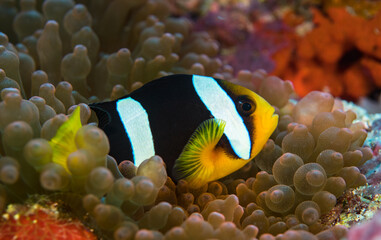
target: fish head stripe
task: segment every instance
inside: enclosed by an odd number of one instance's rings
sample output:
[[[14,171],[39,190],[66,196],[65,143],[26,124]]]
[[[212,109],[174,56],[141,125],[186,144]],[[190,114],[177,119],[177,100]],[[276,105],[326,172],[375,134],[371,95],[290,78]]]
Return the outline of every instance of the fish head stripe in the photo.
[[[242,118],[238,112],[235,104],[228,94],[225,91],[216,81],[215,78],[196,75],[193,75],[193,80],[192,78],[193,85],[197,94],[208,110],[210,111],[214,118],[224,120],[226,124],[224,132],[234,152],[239,158],[247,160],[251,158],[251,147],[252,145],[249,133]]]
[[[264,145],[274,131],[278,123],[278,116],[275,112],[275,109],[263,98],[259,95],[252,91],[246,88],[236,84],[227,81],[216,79],[220,86],[223,88],[236,104],[237,109],[244,121],[245,125],[248,130],[250,134],[252,143],[251,156],[252,158],[256,156],[262,149]]]
[[[134,163],[137,167],[145,160],[155,155],[155,151],[154,147],[153,138],[149,122],[148,114],[141,104],[137,101],[130,97],[126,98],[120,99],[116,102],[116,108],[121,120],[127,135],[131,143],[134,159]]]

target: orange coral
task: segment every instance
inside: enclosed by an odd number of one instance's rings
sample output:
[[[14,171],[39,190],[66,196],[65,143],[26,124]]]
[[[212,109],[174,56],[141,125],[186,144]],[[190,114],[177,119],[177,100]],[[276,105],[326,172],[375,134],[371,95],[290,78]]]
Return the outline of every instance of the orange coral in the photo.
[[[321,0],[322,7],[326,9],[333,7],[349,7],[353,11],[360,16],[366,17],[370,17],[375,15],[380,9],[381,11],[381,2],[377,1],[367,0],[360,1],[356,0]],[[316,1],[317,3],[320,1]]]
[[[373,18],[368,20],[358,16],[350,14],[344,7],[331,7],[326,10],[327,16],[315,8],[312,11],[314,15],[313,21],[314,25],[314,29],[303,36],[294,35],[292,39],[293,43],[273,55],[273,59],[277,62],[277,66],[273,73],[281,77],[293,81],[295,86],[295,90],[299,95],[303,96],[312,90],[319,90],[328,91],[334,95],[354,99],[369,94],[375,86],[381,87],[381,80],[380,76],[381,70],[381,12],[377,13]],[[288,22],[289,16],[287,16],[285,22]]]

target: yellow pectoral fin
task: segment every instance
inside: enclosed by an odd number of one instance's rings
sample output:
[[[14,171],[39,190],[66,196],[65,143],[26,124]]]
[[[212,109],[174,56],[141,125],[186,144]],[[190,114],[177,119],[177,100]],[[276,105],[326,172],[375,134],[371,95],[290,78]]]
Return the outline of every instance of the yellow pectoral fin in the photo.
[[[214,180],[213,177],[215,174],[215,163],[221,154],[221,151],[216,151],[215,147],[223,135],[226,122],[224,120],[214,119],[209,119],[202,122],[193,134],[176,161],[173,169],[174,175],[176,179],[186,179],[192,188],[200,187],[210,181]]]
[[[53,150],[53,154],[52,161],[61,165],[69,172],[66,162],[68,157],[70,153],[76,151],[76,147],[74,139],[77,132],[82,126],[80,119],[80,107],[77,107],[67,121],[60,126],[56,134],[49,142]]]

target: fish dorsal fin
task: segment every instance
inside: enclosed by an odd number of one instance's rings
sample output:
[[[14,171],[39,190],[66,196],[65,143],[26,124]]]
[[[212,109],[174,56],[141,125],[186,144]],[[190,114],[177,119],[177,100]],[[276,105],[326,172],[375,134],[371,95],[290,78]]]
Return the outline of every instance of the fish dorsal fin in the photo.
[[[176,179],[186,179],[191,186],[196,188],[200,187],[210,181],[210,177],[213,173],[214,169],[214,161],[216,156],[215,151],[216,145],[223,135],[226,122],[223,120],[213,118],[203,121],[198,127],[193,134],[184,148],[178,159],[177,159],[173,168],[173,173]]]
[[[102,129],[106,126],[111,122],[111,117],[109,113],[100,107],[99,107],[95,105],[91,106],[91,108],[95,112],[98,119],[98,127]]]

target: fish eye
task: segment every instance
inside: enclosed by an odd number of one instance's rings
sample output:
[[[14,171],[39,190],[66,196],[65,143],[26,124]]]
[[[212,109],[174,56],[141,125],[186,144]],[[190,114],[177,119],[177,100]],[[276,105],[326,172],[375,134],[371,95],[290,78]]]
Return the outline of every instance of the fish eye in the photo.
[[[252,107],[250,103],[246,102],[242,103],[242,109],[245,111],[250,111]]]
[[[240,114],[247,116],[254,112],[256,107],[255,103],[251,100],[246,97],[241,97],[243,98],[238,99],[237,103],[238,112],[239,110]]]

